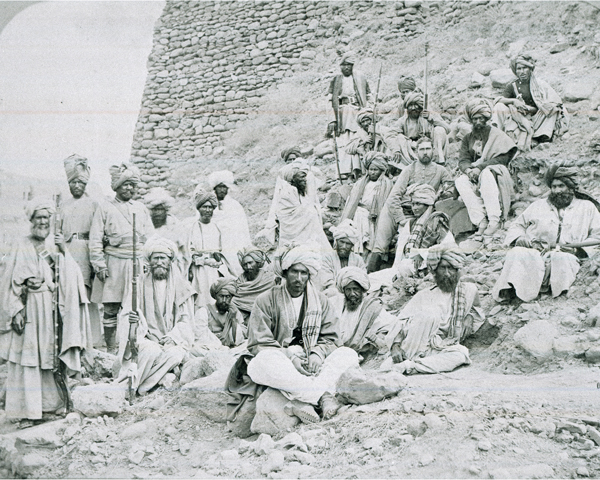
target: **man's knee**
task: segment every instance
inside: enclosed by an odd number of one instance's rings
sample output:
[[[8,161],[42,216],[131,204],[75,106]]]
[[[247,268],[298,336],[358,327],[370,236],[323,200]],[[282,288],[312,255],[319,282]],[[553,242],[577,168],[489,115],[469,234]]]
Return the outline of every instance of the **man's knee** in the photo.
[[[467,189],[473,190],[472,184],[466,174],[461,175],[455,179],[455,185],[460,194],[461,189],[462,190]]]
[[[354,350],[348,347],[339,347],[330,354],[324,361],[346,363],[349,365],[356,363],[358,365],[359,359],[358,353]]]
[[[288,360],[284,353],[274,348],[270,348],[260,351],[249,363],[247,369],[248,375],[252,378],[262,373],[266,370],[272,368],[278,364],[283,360]]]

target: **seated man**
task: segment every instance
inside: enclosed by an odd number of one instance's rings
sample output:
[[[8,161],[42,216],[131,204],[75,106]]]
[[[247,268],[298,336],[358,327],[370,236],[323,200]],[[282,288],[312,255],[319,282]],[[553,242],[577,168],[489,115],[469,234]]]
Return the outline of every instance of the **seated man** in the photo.
[[[395,317],[385,310],[380,299],[366,296],[370,288],[369,278],[365,270],[352,266],[341,269],[336,278],[336,285],[340,294],[330,300],[340,319],[339,324],[339,332],[340,342],[343,346],[353,349],[364,358],[368,355],[376,355],[381,348],[385,349],[385,337],[396,321]]]
[[[221,342],[225,347],[234,347],[242,344],[245,340],[247,335],[247,331],[242,314],[231,302],[237,291],[236,280],[232,279],[221,279],[211,285],[210,295],[216,301],[203,307],[196,313],[196,322],[203,325],[207,324],[210,330]]]
[[[118,332],[121,367],[117,381],[124,381],[132,372],[132,362],[130,346],[128,342],[130,324],[137,324],[136,334],[138,350],[137,373],[134,377],[134,386],[139,394],[147,393],[164,379],[166,375],[182,363],[186,352],[193,345],[193,319],[194,309],[193,296],[194,292],[189,284],[174,265],[174,260],[178,247],[170,240],[159,237],[152,237],[144,246],[146,261],[149,266],[149,271],[142,275],[138,287],[138,312],[131,311],[131,292],[125,295],[127,305],[123,305],[123,312],[128,312],[129,322],[119,320]]]
[[[275,276],[273,272],[264,268],[265,262],[271,263],[266,254],[262,251],[254,247],[249,247],[238,252],[239,263],[244,271],[236,280],[237,293],[232,300],[232,304],[239,309],[243,316],[245,325],[246,325],[257,297],[271,288],[275,285]]]
[[[515,144],[506,134],[496,127],[486,125],[493,113],[490,106],[484,99],[473,99],[467,103],[465,109],[468,117],[473,126],[473,130],[463,138],[459,152],[459,168],[464,173],[455,180],[455,186],[467,209],[471,222],[478,227],[477,236],[483,235],[490,236],[500,228],[501,219],[507,219],[514,193],[513,182],[507,167],[518,150]]]
[[[450,172],[443,166],[433,162],[433,146],[429,138],[423,137],[417,141],[417,152],[418,160],[402,170],[394,185],[379,216],[377,224],[373,251],[368,260],[368,268],[369,272],[377,271],[382,258],[387,253],[395,233],[398,231],[398,227],[406,223],[406,218],[404,212],[404,207],[411,199],[405,196],[408,187],[417,184],[427,184],[433,187],[439,194],[439,198],[444,198],[451,195],[450,190],[453,190],[453,181]]]
[[[319,272],[319,280],[320,286],[326,296],[330,297],[338,294],[335,282],[336,277],[341,269],[348,266],[358,267],[366,272],[366,266],[361,256],[353,252],[354,246],[359,240],[358,234],[351,221],[347,219],[340,223],[337,227],[331,227],[330,230],[334,239],[334,251],[324,254],[322,258],[322,266]]]
[[[546,172],[546,182],[552,191],[548,198],[536,200],[516,219],[507,232],[505,244],[514,247],[507,254],[502,272],[492,291],[493,297],[497,302],[515,295],[526,303],[537,297],[540,291],[551,290],[552,296],[556,297],[570,288],[580,267],[579,258],[584,258],[594,250],[584,243],[600,243],[600,214],[595,204],[585,198],[590,198],[577,188],[578,167],[567,167],[555,163]]]
[[[528,54],[522,53],[510,62],[510,67],[519,80],[506,86],[503,97],[499,99],[494,108],[493,123],[510,136],[521,151],[530,151],[532,140],[540,142],[550,142],[555,135],[560,135],[566,132],[568,128],[568,115],[560,97],[553,88],[534,74],[535,60]]]
[[[391,268],[369,274],[375,289],[379,289],[381,285],[390,285],[396,277],[407,277],[412,276],[427,268],[427,260],[428,250],[435,245],[447,245],[456,246],[455,240],[449,228],[449,218],[445,213],[432,211],[437,197],[437,193],[429,184],[411,185],[407,191],[412,203],[412,210],[415,216],[406,223],[399,233],[394,264]]]
[[[257,298],[248,324],[248,351],[254,356],[247,366],[247,374],[254,383],[280,390],[285,397],[292,401],[291,411],[303,421],[310,423],[319,422],[319,417],[313,407],[319,405],[325,420],[336,414],[340,405],[335,399],[335,385],[342,373],[349,368],[358,366],[358,356],[355,351],[344,347],[338,348],[339,321],[327,298],[312,285],[311,279],[317,275],[320,264],[318,255],[301,246],[286,247],[275,261],[276,273],[284,279],[282,285],[274,287]]]
[[[391,348],[391,361],[395,364],[393,368],[406,374],[450,372],[462,364],[470,364],[468,349],[459,343],[478,330],[483,321],[478,311],[479,299],[476,284],[460,281],[460,271],[465,261],[465,256],[457,250],[440,247],[431,250],[427,259],[428,267],[434,276],[436,287],[419,291],[403,308],[399,316],[400,321],[387,336],[387,341]],[[391,362],[387,359],[382,365],[382,369],[390,368]]]
[[[376,222],[378,217],[393,186],[392,180],[386,176],[388,165],[386,158],[381,152],[369,152],[365,155],[364,164],[368,174],[356,182],[351,190],[340,220],[350,219],[357,230],[359,241],[354,244],[354,252],[366,255],[372,248],[374,242]]]
[[[412,92],[417,91],[421,92],[417,87],[415,79],[413,77],[401,76],[399,80],[397,85],[400,96],[397,100],[397,105],[392,111],[390,116],[394,124],[399,119],[403,117],[405,113],[405,108],[404,103],[407,96]]]
[[[405,165],[409,165],[417,160],[416,147],[416,143],[418,139],[424,136],[430,139],[434,148],[434,157],[437,163],[441,164],[445,163],[447,143],[447,135],[450,131],[450,127],[448,123],[444,121],[438,113],[432,112],[424,111],[424,95],[420,92],[414,92],[408,93],[404,101],[405,111],[404,115],[399,119],[395,127],[399,134],[398,139],[399,149],[394,152],[394,161]]]

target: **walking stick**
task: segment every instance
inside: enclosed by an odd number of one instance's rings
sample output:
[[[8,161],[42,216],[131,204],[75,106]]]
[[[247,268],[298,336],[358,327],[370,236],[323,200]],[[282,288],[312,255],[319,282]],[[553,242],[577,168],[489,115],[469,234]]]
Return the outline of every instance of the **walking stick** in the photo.
[[[128,335],[128,344],[131,356],[131,364],[128,373],[128,385],[129,403],[132,404],[135,397],[134,378],[137,374],[138,349],[137,340],[137,323],[130,323]],[[133,267],[132,290],[132,296],[131,307],[133,312],[137,313],[138,307],[137,301],[138,299],[137,293],[138,287],[138,273],[137,250],[136,214],[133,212],[133,220],[132,224],[133,228]]]

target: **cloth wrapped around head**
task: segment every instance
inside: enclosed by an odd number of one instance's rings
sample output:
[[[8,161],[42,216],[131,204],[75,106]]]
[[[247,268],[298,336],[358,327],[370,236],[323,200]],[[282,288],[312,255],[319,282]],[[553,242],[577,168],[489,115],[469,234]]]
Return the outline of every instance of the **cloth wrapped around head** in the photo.
[[[363,160],[366,169],[368,169],[371,165],[375,166],[384,172],[386,172],[389,167],[386,155],[381,152],[377,152],[369,151],[365,156]]]
[[[34,215],[36,211],[47,210],[50,215],[55,214],[55,203],[50,198],[46,197],[36,197],[27,203],[25,207],[25,213],[30,222]]]
[[[485,100],[480,98],[476,98],[471,100],[466,104],[465,108],[465,112],[471,124],[475,115],[481,115],[489,120],[492,116],[492,108],[490,104]]]
[[[76,154],[73,154],[64,160],[64,166],[67,177],[68,182],[76,180],[80,180],[87,184],[89,180],[90,176],[90,170],[87,159]]]
[[[174,200],[172,196],[167,192],[167,190],[161,187],[154,187],[148,192],[144,198],[144,202],[148,209],[153,209],[159,206],[163,206],[167,211],[173,206]]]
[[[305,245],[287,245],[282,248],[275,257],[274,266],[274,271],[276,275],[283,277],[283,273],[289,269],[292,265],[300,264],[307,268],[312,279],[317,275],[321,265],[320,257],[316,252]]]
[[[356,56],[354,52],[350,51],[342,55],[340,60],[340,64],[350,64],[354,65],[356,62]]]
[[[412,91],[405,96],[404,103],[405,109],[412,105],[415,105],[421,109],[423,109],[424,105],[424,95],[420,92],[416,91]]]
[[[398,82],[398,90],[400,91],[407,90],[414,91],[416,88],[416,84],[415,80],[411,77],[401,76]]]
[[[116,191],[121,185],[127,181],[132,181],[136,183],[140,182],[140,172],[138,168],[134,166],[127,164],[123,163],[120,165],[114,165],[109,168],[109,170],[111,177],[111,186],[112,190]]]
[[[411,201],[428,205],[434,205],[437,198],[437,193],[435,189],[430,185],[426,184],[414,184],[409,186],[405,194],[410,197]]]
[[[452,267],[458,270],[462,268],[466,262],[466,255],[460,251],[456,247],[437,245],[429,249],[427,256],[427,266],[430,271],[433,272],[437,269],[439,264],[442,260],[446,260]]]
[[[365,270],[355,266],[349,266],[341,269],[337,275],[336,280],[336,285],[338,289],[341,293],[344,293],[344,288],[349,285],[353,281],[357,283],[367,292],[370,288],[370,283],[368,275]]]
[[[366,118],[372,119],[373,115],[373,110],[370,108],[363,108],[358,112],[357,117],[357,122],[360,124]]]
[[[174,258],[177,252],[177,248],[176,244],[172,241],[160,236],[156,235],[147,240],[144,246],[144,254],[148,263],[153,253],[161,253],[167,255],[170,259]]]
[[[283,150],[281,153],[281,157],[283,161],[287,163],[288,161],[289,156],[293,154],[297,157],[301,157],[301,152],[299,148],[294,146]]]
[[[550,188],[553,180],[557,179],[561,181],[569,188],[576,191],[578,187],[578,171],[577,167],[570,167],[565,165],[564,162],[557,162],[548,167],[545,176],[545,182]]]
[[[358,232],[350,219],[345,219],[336,227],[330,227],[330,231],[335,241],[342,239],[346,239],[353,244],[356,244],[359,240]]]
[[[270,262],[267,255],[261,250],[254,247],[246,247],[238,252],[237,254],[240,265],[242,264],[244,258],[248,256],[250,257],[258,264],[259,268],[262,268],[266,262]]]
[[[220,279],[212,284],[210,288],[210,294],[212,298],[216,300],[217,295],[221,292],[228,294],[232,296],[235,296],[237,292],[237,287],[234,279]]]
[[[208,183],[211,189],[213,189],[218,185],[223,184],[229,188],[233,187],[234,181],[234,177],[232,172],[227,170],[221,170],[223,171],[218,171],[211,173],[208,177]]]
[[[516,76],[516,69],[518,64],[520,64],[530,68],[531,70],[535,69],[536,60],[529,54],[525,53],[520,53],[514,58],[510,61],[510,68]]]
[[[307,163],[303,160],[294,160],[293,162],[287,165],[280,170],[280,174],[282,178],[288,182],[291,182],[295,174],[299,172],[303,172],[307,173],[311,170]]]
[[[198,185],[195,189],[193,193],[193,198],[196,209],[208,202],[215,208],[219,207],[218,206],[218,200],[214,191],[215,190],[206,190],[202,185]]]

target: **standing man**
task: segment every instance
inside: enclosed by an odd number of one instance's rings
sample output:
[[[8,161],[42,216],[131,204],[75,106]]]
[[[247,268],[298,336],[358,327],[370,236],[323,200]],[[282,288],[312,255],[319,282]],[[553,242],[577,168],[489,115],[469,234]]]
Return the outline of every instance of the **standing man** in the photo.
[[[173,197],[162,187],[155,187],[149,191],[144,198],[144,202],[149,211],[152,222],[155,229],[155,233],[162,237],[174,240],[174,231],[180,223],[176,217],[170,214],[174,201]]]
[[[29,203],[26,210],[27,217],[30,222],[30,235],[17,242],[6,263],[6,267],[0,280],[0,358],[7,362],[6,396],[5,411],[8,418],[23,419],[22,427],[29,426],[46,412],[57,412],[67,406],[66,375],[72,375],[80,370],[80,356],[83,349],[91,348],[91,333],[87,305],[87,294],[80,269],[66,248],[62,236],[55,236],[55,245],[48,242],[51,218],[54,212],[54,204],[50,199],[36,198]],[[64,373],[62,389],[53,373],[56,360]],[[61,340],[57,360],[55,356],[55,341]],[[58,305],[52,301],[58,287]],[[58,315],[57,325],[53,313]]]
[[[241,274],[242,270],[237,259],[237,252],[242,249],[252,244],[249,229],[247,216],[242,205],[230,196],[229,191],[234,183],[233,172],[224,170],[211,173],[208,178],[209,187],[214,190],[216,196],[218,201],[218,205],[214,212],[213,220],[220,230],[222,235],[222,250],[223,254],[227,259],[233,274],[237,276]]]
[[[116,338],[117,320],[125,292],[131,284],[133,272],[133,214],[136,214],[136,223],[137,241],[140,247],[155,232],[147,208],[140,202],[133,200],[140,177],[139,170],[134,166],[124,164],[110,167],[111,187],[116,193],[115,198],[100,203],[94,215],[90,231],[89,249],[91,262],[96,275],[92,292],[92,302],[104,304],[104,333],[107,350],[111,353],[116,353],[117,347]],[[137,259],[141,266],[141,252]]]
[[[90,258],[88,241],[93,217],[98,205],[98,201],[90,197],[85,190],[90,178],[90,170],[87,159],[76,154],[74,154],[64,160],[64,166],[67,177],[71,197],[63,201],[60,206],[60,214],[62,221],[62,233],[68,250],[80,269],[82,274],[87,293],[87,299],[91,297],[94,274]],[[92,333],[92,341],[94,346],[102,345],[102,325],[98,305],[94,303],[88,304]]]

